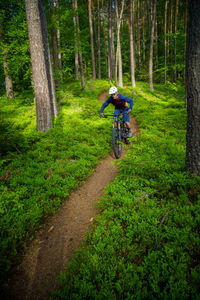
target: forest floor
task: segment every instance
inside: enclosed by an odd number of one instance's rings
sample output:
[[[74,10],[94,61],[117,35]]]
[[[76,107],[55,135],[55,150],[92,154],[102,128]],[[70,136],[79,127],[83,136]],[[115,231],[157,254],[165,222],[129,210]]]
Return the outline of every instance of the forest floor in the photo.
[[[42,229],[37,233],[35,238],[25,250],[23,261],[20,265],[16,266],[12,271],[6,290],[6,299],[24,300],[26,299],[43,300],[48,299],[52,290],[56,288],[56,278],[62,270],[66,268],[77,248],[81,246],[81,242],[94,218],[97,214],[97,209],[95,205],[96,201],[103,196],[104,190],[109,183],[113,181],[116,176],[118,171],[116,166],[112,162],[115,160],[113,152],[105,158],[101,160],[91,176],[70,195],[61,209],[43,225]],[[138,134],[139,130],[136,120],[131,117],[131,124],[132,132],[135,137]],[[104,102],[108,92],[103,92],[99,97],[100,102]],[[122,153],[122,158],[126,153],[125,146]]]

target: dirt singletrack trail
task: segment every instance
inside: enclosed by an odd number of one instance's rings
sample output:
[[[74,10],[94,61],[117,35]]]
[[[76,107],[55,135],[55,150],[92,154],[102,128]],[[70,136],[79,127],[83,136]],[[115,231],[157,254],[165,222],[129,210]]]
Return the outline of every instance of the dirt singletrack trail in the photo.
[[[52,217],[49,220],[36,235],[35,239],[32,242],[25,250],[23,262],[12,270],[12,273],[7,285],[5,299],[14,300],[44,300],[49,299],[50,293],[56,286],[56,278],[72,258],[72,256],[76,249],[81,246],[82,240],[90,225],[97,213],[95,205],[96,200],[103,196],[105,187],[114,180],[117,174],[117,168],[111,163],[115,160],[113,152],[104,159],[102,159],[95,169],[93,174],[80,186],[71,195],[65,202],[64,206]],[[137,135],[139,130],[135,120],[131,117],[131,124],[133,135]],[[108,92],[103,92],[99,97],[100,102],[104,102]],[[122,156],[126,153],[123,149]]]

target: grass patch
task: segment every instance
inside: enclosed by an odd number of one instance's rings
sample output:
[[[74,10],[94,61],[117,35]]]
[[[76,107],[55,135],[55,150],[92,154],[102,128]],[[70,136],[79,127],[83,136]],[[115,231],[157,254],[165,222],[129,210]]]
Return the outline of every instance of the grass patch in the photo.
[[[124,159],[117,161],[121,171],[113,183],[109,185],[103,198],[98,202],[99,214],[84,241],[84,245],[76,253],[65,271],[61,273],[58,282],[61,288],[53,292],[51,299],[200,299],[200,268],[199,264],[200,250],[199,230],[200,226],[200,178],[194,178],[184,171],[185,161],[185,146],[186,114],[184,104],[184,91],[183,87],[172,85],[166,87],[161,85],[155,85],[155,92],[150,92],[147,83],[137,83],[137,87],[134,91],[135,101],[133,112],[140,125],[140,133],[138,137],[134,138],[127,155]],[[131,96],[132,90],[127,86],[123,92]]]
[[[80,91],[79,83],[67,84],[57,95],[59,102],[59,115],[54,122],[54,128],[45,133],[36,132],[35,108],[32,94],[19,95],[12,101],[1,97],[1,105],[0,112],[3,120],[0,124],[0,129],[3,139],[1,146],[0,175],[0,271],[1,284],[5,281],[12,264],[19,262],[21,249],[33,238],[35,233],[48,216],[54,214],[73,190],[92,173],[100,158],[105,157],[111,150],[111,132],[112,124],[106,120],[101,120],[99,116],[100,106],[98,95],[103,89],[108,89],[109,85],[105,81],[89,82],[86,91]]]

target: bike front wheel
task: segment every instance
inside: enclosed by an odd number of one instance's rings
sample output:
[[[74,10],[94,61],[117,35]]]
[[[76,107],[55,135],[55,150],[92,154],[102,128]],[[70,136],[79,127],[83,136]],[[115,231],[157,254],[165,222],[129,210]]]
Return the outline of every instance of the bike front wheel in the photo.
[[[121,142],[121,137],[120,130],[116,127],[113,128],[112,136],[112,140],[113,150],[114,154],[117,159],[120,158],[121,154],[122,145]]]

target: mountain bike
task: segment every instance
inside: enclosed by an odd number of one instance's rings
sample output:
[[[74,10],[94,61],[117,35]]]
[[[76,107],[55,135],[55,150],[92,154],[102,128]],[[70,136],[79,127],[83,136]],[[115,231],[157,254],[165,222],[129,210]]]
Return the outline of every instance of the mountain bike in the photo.
[[[123,140],[125,144],[129,144],[130,143],[128,139],[128,129],[123,119],[123,115],[125,115],[128,113],[122,113],[118,115],[104,115],[105,118],[110,117],[114,117],[113,125],[112,138],[112,142],[113,150],[114,154],[117,159],[120,158],[121,154],[122,146],[122,142]]]

